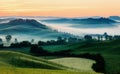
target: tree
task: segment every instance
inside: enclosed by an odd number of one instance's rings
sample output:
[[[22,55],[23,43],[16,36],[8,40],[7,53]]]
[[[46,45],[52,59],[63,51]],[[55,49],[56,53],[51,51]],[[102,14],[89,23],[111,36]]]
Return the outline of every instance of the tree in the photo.
[[[100,41],[100,35],[98,35],[98,41]]]
[[[88,41],[88,40],[92,40],[92,36],[88,35],[86,35],[85,34],[84,39]]]
[[[61,36],[60,35],[57,39],[57,44],[63,44],[64,42],[64,38],[63,40]]]
[[[62,37],[60,35],[57,39],[57,41],[61,41],[62,39]]]
[[[27,47],[31,46],[31,43],[28,41],[22,41],[24,42],[20,42],[20,46],[23,47]]]
[[[108,40],[109,38],[107,33],[106,31],[103,35],[105,38],[105,40]]]
[[[39,41],[38,44],[39,46],[44,45],[46,45],[46,43],[42,41]]]
[[[120,39],[120,35],[115,35],[114,38],[114,40],[116,40]]]
[[[103,40],[103,36],[101,34],[100,38],[101,42]]]
[[[113,36],[108,36],[109,38],[109,40],[113,40]]]
[[[3,47],[3,42],[1,38],[0,39],[0,47]]]
[[[18,41],[16,37],[15,39],[15,43],[18,43]]]
[[[0,39],[0,44],[3,44],[3,42],[1,38]]]
[[[7,42],[10,42],[12,38],[12,36],[10,35],[8,35],[5,37]]]
[[[34,43],[34,39],[32,39],[31,42],[32,45]]]

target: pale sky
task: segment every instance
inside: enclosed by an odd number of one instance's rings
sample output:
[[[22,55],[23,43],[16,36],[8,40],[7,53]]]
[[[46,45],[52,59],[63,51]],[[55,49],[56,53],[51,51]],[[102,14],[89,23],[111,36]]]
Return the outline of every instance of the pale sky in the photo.
[[[120,0],[0,0],[0,16],[51,16],[68,17],[75,17],[92,16],[102,16],[119,15],[120,17]]]

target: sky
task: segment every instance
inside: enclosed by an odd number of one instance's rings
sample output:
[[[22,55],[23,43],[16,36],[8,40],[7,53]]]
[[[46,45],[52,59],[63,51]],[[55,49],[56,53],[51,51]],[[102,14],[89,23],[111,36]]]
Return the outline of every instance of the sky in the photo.
[[[66,17],[76,17],[93,16],[105,16],[105,17],[107,16],[116,15],[120,16],[120,0],[0,0],[0,16],[49,16]]]

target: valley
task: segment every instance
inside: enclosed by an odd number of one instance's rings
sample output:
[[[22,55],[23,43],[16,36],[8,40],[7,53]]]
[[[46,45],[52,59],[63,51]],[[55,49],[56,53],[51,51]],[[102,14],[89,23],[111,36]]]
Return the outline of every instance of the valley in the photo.
[[[10,19],[5,19],[10,21],[4,22],[4,18],[3,20],[2,18],[2,23],[0,23],[0,39],[1,37],[0,44],[1,42],[0,49],[0,73],[3,74],[55,74],[105,74],[103,73],[110,74],[119,74],[120,72],[120,65],[119,67],[120,61],[120,50],[119,52],[120,46],[120,40],[119,31],[120,27],[119,22],[116,22],[107,18],[92,19],[90,18],[86,19],[82,19],[83,22],[79,21],[80,19],[68,19],[64,18],[64,19],[48,18],[53,21],[43,21],[39,19],[41,18],[23,19],[13,19],[12,17],[11,21]],[[1,44],[9,44],[9,46],[5,46]],[[106,21],[101,23],[100,24],[101,21]],[[85,24],[86,21],[90,21],[86,23]],[[96,21],[97,19],[97,22],[93,22]],[[109,27],[107,26],[112,25]]]

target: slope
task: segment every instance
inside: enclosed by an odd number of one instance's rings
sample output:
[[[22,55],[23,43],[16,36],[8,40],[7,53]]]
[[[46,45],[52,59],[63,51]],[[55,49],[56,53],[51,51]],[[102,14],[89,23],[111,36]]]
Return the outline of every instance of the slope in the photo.
[[[51,46],[52,47],[48,46],[50,47],[44,47],[45,49],[53,52],[57,50],[57,51],[66,50],[73,50],[69,53],[76,54],[89,53],[94,54],[99,53],[104,57],[106,65],[106,67],[105,67],[108,74],[119,74],[120,72],[120,40],[113,40],[111,41],[99,41],[101,42],[97,41],[85,42],[81,42],[73,44],[67,45],[57,47]],[[60,49],[61,48],[63,49]]]
[[[70,71],[68,70],[72,70],[70,68],[54,63],[50,62],[40,58],[32,56],[17,52],[9,51],[0,51],[0,74],[17,74],[15,73],[20,74],[98,74],[94,72],[78,71],[74,71],[76,70]]]
[[[1,62],[0,60],[1,64],[4,63],[8,64],[12,66],[26,68],[36,68],[51,69],[68,69],[68,68],[58,64],[46,61],[46,60],[32,56],[17,52],[9,51],[0,51],[0,58]]]

